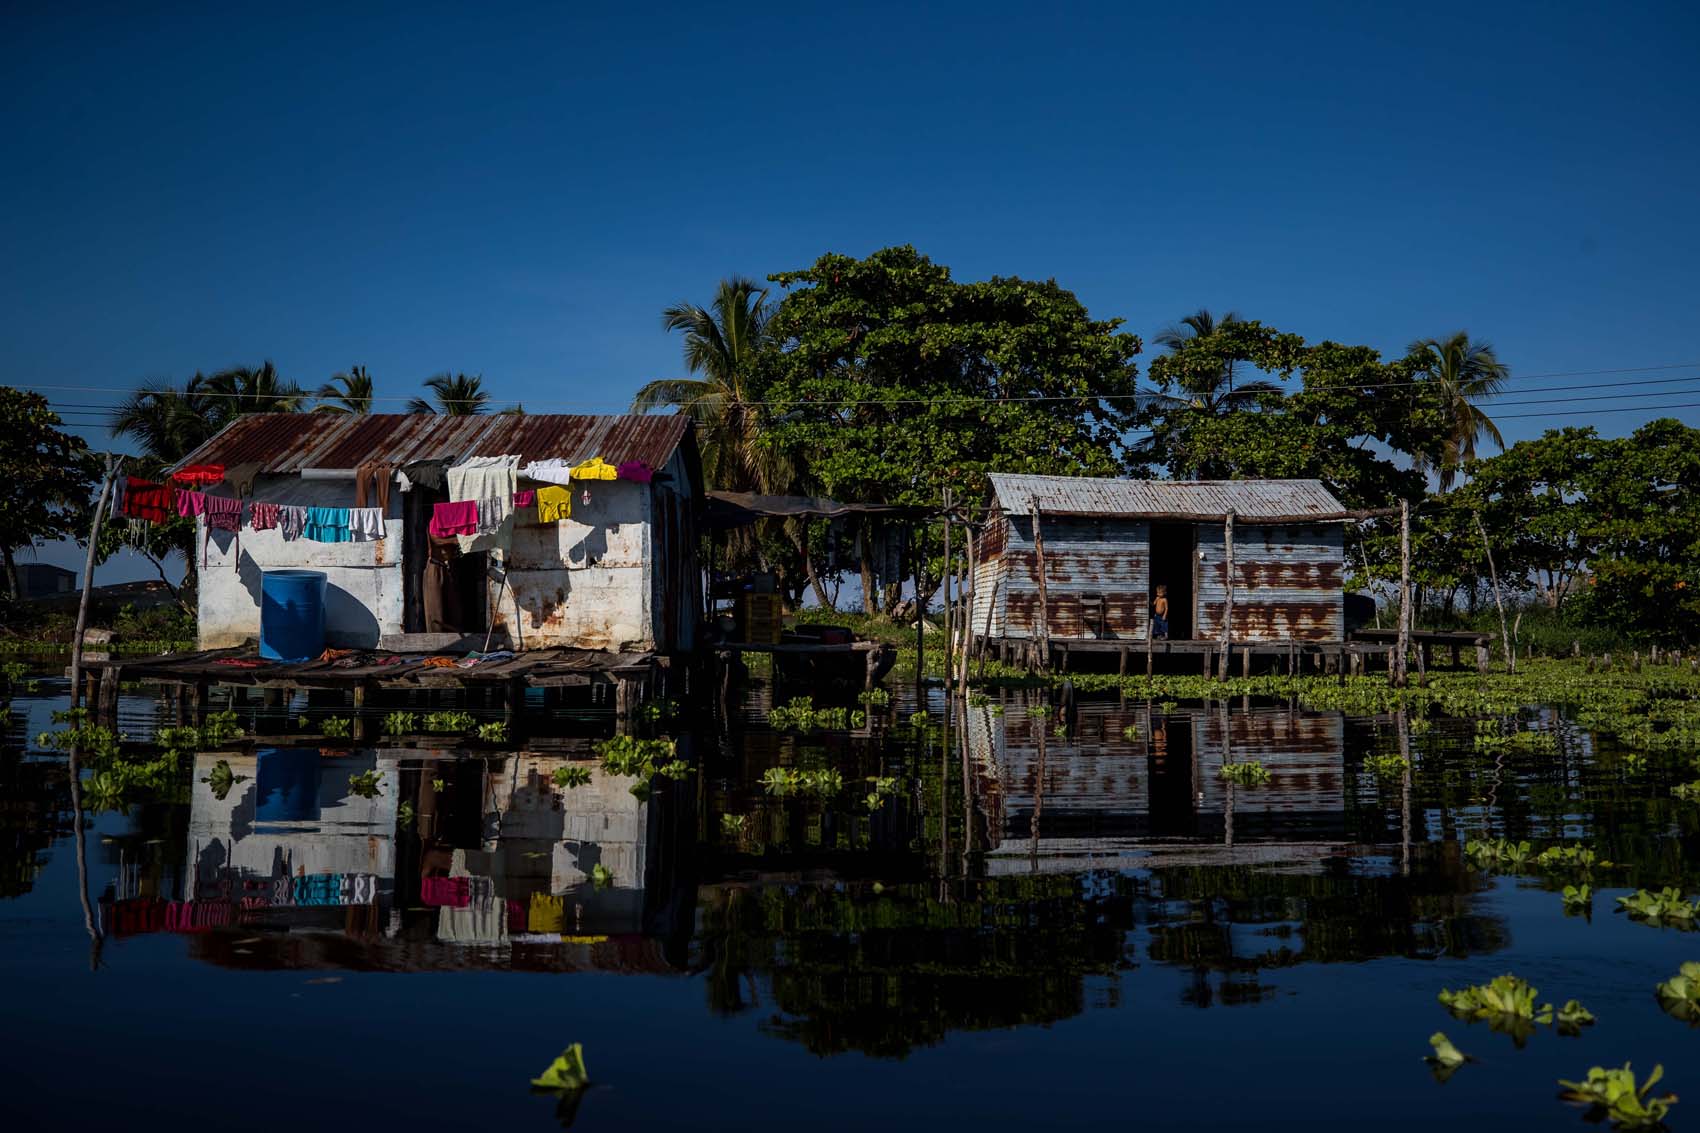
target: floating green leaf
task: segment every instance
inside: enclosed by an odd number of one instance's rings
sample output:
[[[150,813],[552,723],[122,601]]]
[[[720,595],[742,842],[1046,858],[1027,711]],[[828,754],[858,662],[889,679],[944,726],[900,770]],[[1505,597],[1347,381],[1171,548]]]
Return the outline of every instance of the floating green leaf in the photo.
[[[1666,1013],[1691,1024],[1700,1023],[1700,963],[1690,961],[1682,964],[1677,975],[1656,985],[1655,993],[1661,1007]]]
[[[1666,887],[1655,893],[1642,889],[1629,896],[1616,898],[1616,904],[1632,918],[1657,926],[1670,926],[1693,929],[1700,903],[1691,903],[1685,900],[1680,890],[1673,887]]]
[[[561,1091],[574,1091],[583,1089],[590,1084],[583,1057],[581,1044],[575,1043],[565,1049],[542,1074],[531,1080],[531,1086],[542,1090]]]
[[[1241,762],[1223,763],[1219,769],[1219,777],[1240,786],[1254,786],[1268,783],[1272,778],[1272,774],[1255,759]]]
[[[1591,1068],[1584,1082],[1560,1080],[1559,1085],[1564,1088],[1561,1096],[1566,1100],[1591,1106],[1590,1119],[1608,1118],[1614,1126],[1623,1129],[1651,1129],[1660,1125],[1677,1098],[1674,1094],[1651,1098],[1651,1089],[1663,1077],[1663,1066],[1658,1064],[1643,1084],[1638,1086],[1629,1062],[1620,1069]]]

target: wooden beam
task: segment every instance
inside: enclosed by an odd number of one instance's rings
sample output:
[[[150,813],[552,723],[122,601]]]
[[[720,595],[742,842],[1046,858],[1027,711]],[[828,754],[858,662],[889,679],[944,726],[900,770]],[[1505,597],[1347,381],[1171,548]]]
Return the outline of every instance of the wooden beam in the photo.
[[[1251,517],[1237,516],[1240,526],[1280,526],[1362,521],[1379,518],[1388,518],[1400,513],[1396,508],[1346,510],[1324,513],[1300,513]],[[1138,511],[1116,512],[1087,511],[1048,507],[1046,512],[1054,517],[1120,520],[1170,521],[1178,523],[1217,524],[1225,522],[1227,513],[1157,512],[1142,512]]]

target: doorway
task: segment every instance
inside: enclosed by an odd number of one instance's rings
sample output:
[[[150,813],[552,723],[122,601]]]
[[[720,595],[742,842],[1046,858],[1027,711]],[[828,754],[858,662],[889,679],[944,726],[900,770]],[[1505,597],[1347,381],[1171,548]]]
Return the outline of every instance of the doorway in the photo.
[[[1169,640],[1190,640],[1194,635],[1194,570],[1196,559],[1196,538],[1194,525],[1185,523],[1151,523],[1150,528],[1150,553],[1149,596],[1154,600],[1159,584],[1166,587],[1169,604]]]

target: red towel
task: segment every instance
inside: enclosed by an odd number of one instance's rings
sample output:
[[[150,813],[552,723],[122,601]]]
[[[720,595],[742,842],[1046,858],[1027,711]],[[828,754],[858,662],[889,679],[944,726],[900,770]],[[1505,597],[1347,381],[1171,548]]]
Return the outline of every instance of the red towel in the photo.
[[[174,473],[172,478],[178,482],[190,484],[213,484],[224,480],[225,466],[221,464],[194,464],[186,466]]]
[[[436,503],[428,531],[433,537],[444,538],[454,535],[476,535],[478,530],[478,501],[469,500]]]
[[[119,514],[124,517],[144,520],[155,523],[162,523],[177,515],[177,506],[173,489],[168,486],[131,476],[126,478],[125,496]]]
[[[527,489],[514,492],[512,498],[513,507],[518,508],[534,507],[536,502],[536,489]]]

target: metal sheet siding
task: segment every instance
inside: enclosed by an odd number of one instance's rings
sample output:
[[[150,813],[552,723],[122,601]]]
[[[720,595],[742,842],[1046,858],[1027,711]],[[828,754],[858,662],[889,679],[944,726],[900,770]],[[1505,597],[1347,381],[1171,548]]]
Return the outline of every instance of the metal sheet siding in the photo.
[[[1318,480],[1253,480],[1207,481],[1137,480],[994,473],[989,477],[997,505],[1010,514],[1027,514],[1036,498],[1041,510],[1082,515],[1124,516],[1177,515],[1224,515],[1230,510],[1249,520],[1261,516],[1270,517],[1338,513],[1344,508]]]
[[[1097,637],[1096,628],[1085,623],[1081,595],[1102,595],[1104,638],[1143,640],[1146,632],[1149,575],[1148,524],[1142,521],[1041,516],[1046,568],[1049,636],[1053,639]],[[1001,637],[1024,638],[1035,636],[1040,618],[1036,560],[1030,516],[1018,514],[1007,516],[1007,541],[1000,558],[1003,570],[998,601],[1002,604]]]
[[[1343,531],[1339,525],[1235,528],[1235,601],[1233,635],[1235,641],[1339,641],[1344,639],[1343,587],[1344,562]],[[1213,640],[1221,636],[1226,587],[1224,528],[1202,523],[1197,525],[1199,558],[1196,579],[1196,637]]]

